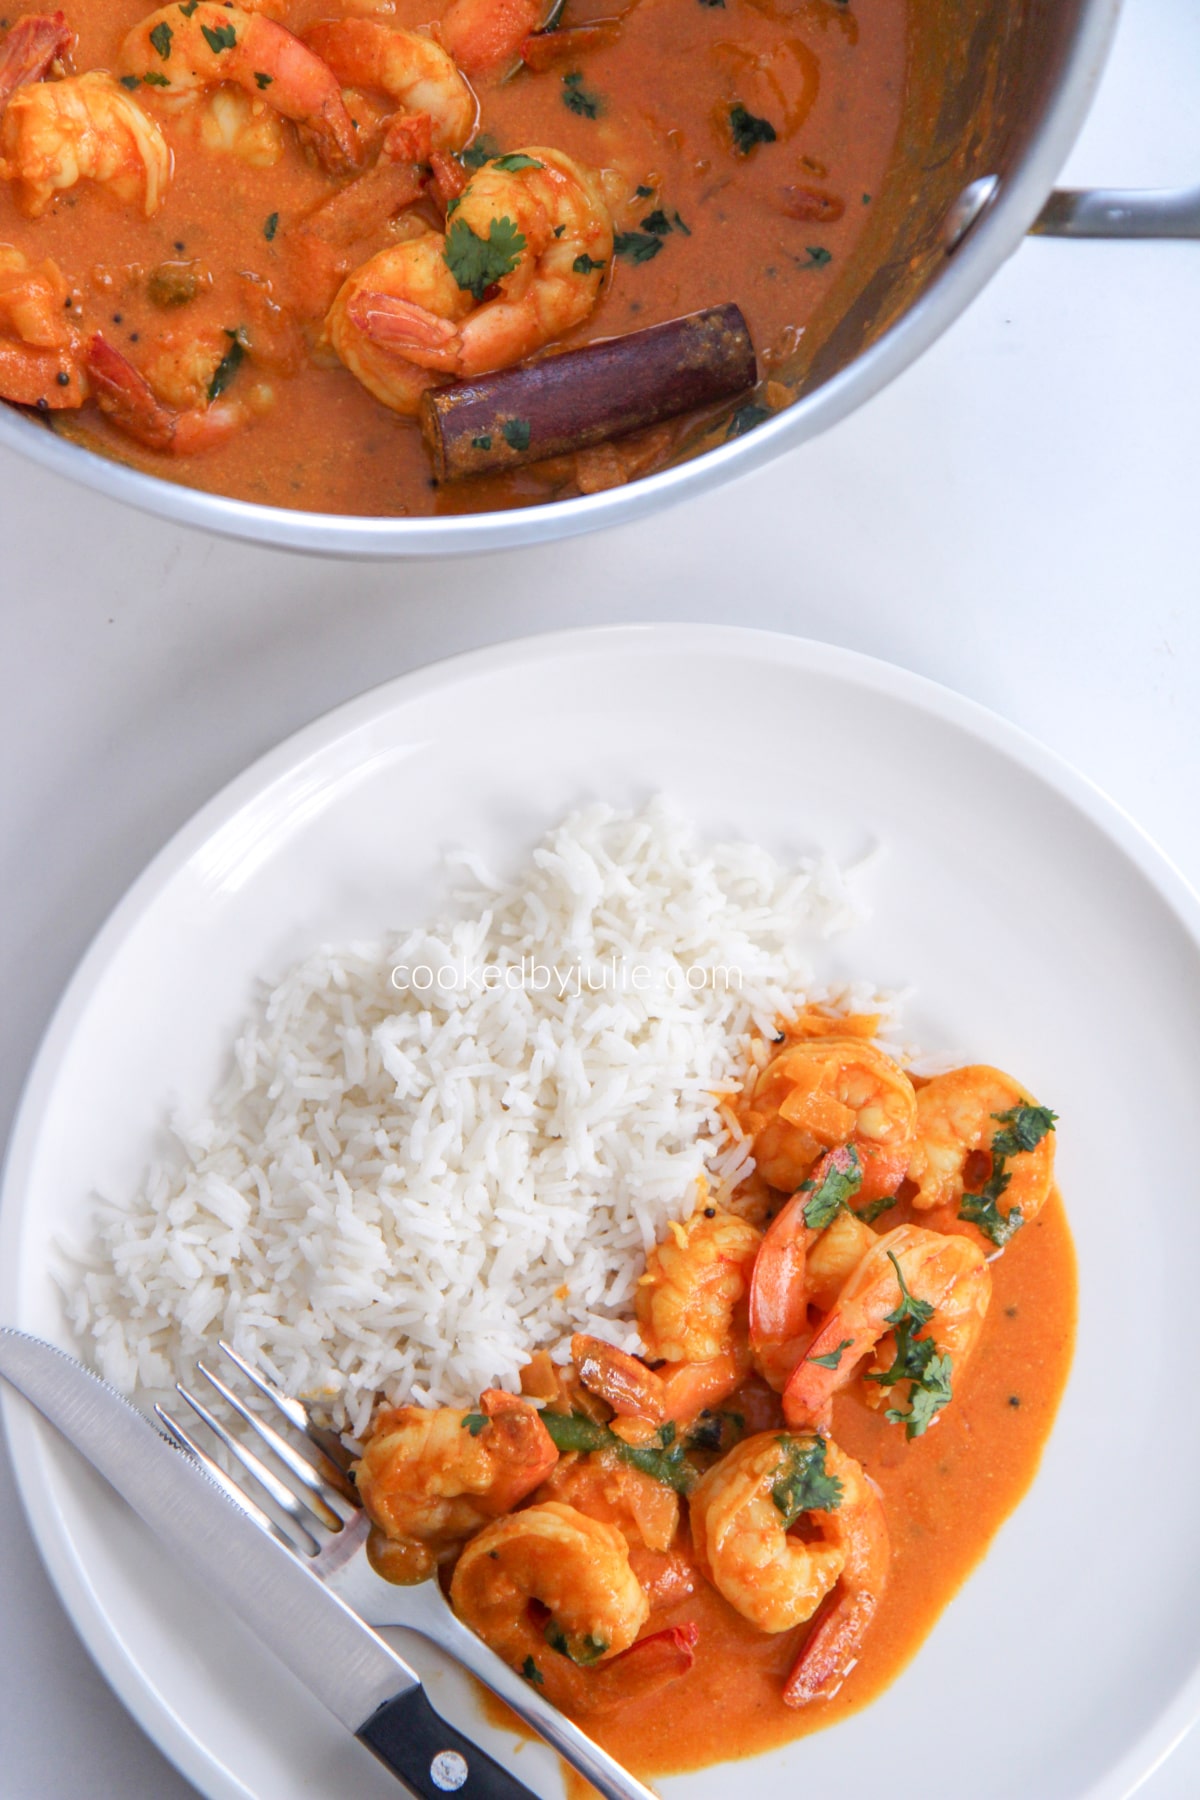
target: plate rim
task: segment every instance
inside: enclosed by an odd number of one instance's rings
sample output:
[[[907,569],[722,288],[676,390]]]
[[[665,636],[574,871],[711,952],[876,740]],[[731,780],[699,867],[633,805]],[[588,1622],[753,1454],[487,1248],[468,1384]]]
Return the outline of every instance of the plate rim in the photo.
[[[171,834],[109,910],[76,964],[48,1020],[20,1091],[0,1180],[0,1269],[13,1266],[11,1251],[20,1220],[17,1197],[27,1182],[34,1147],[61,1054],[107,968],[158,896],[213,834],[286,775],[364,726],[416,700],[482,676],[491,677],[566,655],[683,653],[787,663],[799,672],[844,678],[964,731],[1054,790],[1118,847],[1176,918],[1200,955],[1200,895],[1166,852],[1123,806],[1056,750],[994,710],[933,678],[859,650],[813,638],[738,625],[651,621],[575,628],[504,639],[431,662],[388,679],[318,715],[253,760],[223,785]],[[251,1790],[211,1757],[177,1711],[158,1692],[151,1673],[134,1661],[96,1597],[67,1537],[52,1530],[53,1511],[35,1477],[47,1430],[29,1405],[0,1383],[0,1410],[22,1511],[44,1567],[73,1627],[107,1684],[162,1754],[209,1800],[256,1800]],[[1180,1690],[1080,1800],[1127,1800],[1169,1756],[1200,1715],[1200,1653],[1195,1668]],[[0,1317],[12,1302],[0,1302]]]

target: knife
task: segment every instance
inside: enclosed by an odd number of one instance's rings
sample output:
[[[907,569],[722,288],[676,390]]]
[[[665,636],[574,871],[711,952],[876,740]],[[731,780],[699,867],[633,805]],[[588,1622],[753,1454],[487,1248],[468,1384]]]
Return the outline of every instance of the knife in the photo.
[[[537,1800],[532,1792],[438,1714],[428,1700],[418,1674],[334,1594],[235,1506],[201,1467],[167,1441],[131,1403],[63,1351],[13,1328],[0,1326],[0,1372],[109,1481],[185,1566],[189,1564],[321,1702],[422,1800],[440,1800],[454,1792],[464,1800]]]

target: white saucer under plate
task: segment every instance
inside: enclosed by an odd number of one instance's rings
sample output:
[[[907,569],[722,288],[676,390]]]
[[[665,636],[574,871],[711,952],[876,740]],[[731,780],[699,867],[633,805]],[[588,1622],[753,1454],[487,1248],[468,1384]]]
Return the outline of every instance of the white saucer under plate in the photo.
[[[709,833],[753,838],[783,856],[823,844],[843,859],[882,844],[870,881],[873,921],[827,945],[825,968],[915,990],[905,1022],[926,1048],[1010,1067],[1059,1113],[1059,1170],[1080,1259],[1080,1342],[1066,1397],[1034,1487],[900,1680],[855,1718],[736,1770],[766,1800],[817,1792],[848,1800],[1115,1800],[1129,1793],[1200,1711],[1200,1411],[1192,1301],[1200,1255],[1200,1193],[1187,1145],[1200,1081],[1200,903],[1162,856],[1114,806],[1048,752],[988,712],[918,677],[840,649],[754,632],[698,625],[577,632],[503,645],[395,681],[330,714],[268,755],[211,802],[159,855],[101,931],[61,1002],[28,1084],[11,1149],[0,1215],[0,1317],[67,1344],[53,1272],[59,1235],[80,1231],[95,1192],[132,1189],[174,1105],[200,1110],[256,988],[318,942],[372,934],[419,917],[439,896],[441,852],[464,843],[509,866],[575,802],[596,797],[626,804],[665,790]],[[69,1613],[110,1682],[161,1748],[210,1800],[389,1800],[395,1784],[182,1570],[170,1566],[133,1514],[17,1401],[4,1397],[15,1467],[37,1542]],[[410,1641],[438,1699],[548,1797],[563,1792],[554,1759],[487,1726],[467,1686]],[[724,1800],[733,1771],[724,1766],[661,1783],[670,1800]]]

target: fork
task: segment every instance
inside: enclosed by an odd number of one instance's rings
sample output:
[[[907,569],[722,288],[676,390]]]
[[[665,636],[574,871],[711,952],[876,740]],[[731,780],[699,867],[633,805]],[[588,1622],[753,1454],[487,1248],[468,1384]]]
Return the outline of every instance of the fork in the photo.
[[[370,1524],[350,1474],[352,1458],[336,1435],[315,1421],[304,1404],[281,1390],[222,1339],[220,1351],[307,1445],[306,1454],[251,1409],[219,1374],[199,1361],[197,1374],[260,1441],[288,1480],[221,1422],[204,1400],[179,1383],[176,1391],[195,1415],[224,1446],[233,1462],[271,1502],[284,1526],[206,1452],[186,1428],[161,1405],[154,1406],[158,1418],[176,1443],[198,1460],[229,1497],[373,1628],[403,1627],[429,1640],[456,1660],[501,1700],[609,1800],[655,1800],[648,1789],[510,1668],[455,1616],[436,1579],[405,1587],[384,1580],[373,1569],[365,1553]]]

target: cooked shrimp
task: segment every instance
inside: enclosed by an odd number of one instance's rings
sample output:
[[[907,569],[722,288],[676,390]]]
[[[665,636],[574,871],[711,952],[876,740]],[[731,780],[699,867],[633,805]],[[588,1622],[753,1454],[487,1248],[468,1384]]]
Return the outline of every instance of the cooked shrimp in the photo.
[[[193,455],[217,447],[246,424],[251,413],[242,399],[216,399],[179,409],[163,400],[147,378],[97,332],[87,346],[86,368],[97,405],[119,430],[150,449],[177,455]],[[240,339],[227,335],[223,351],[217,344],[198,345],[188,351],[186,372],[173,371],[194,390],[197,380],[197,363],[210,371],[209,388],[222,356],[240,348]]]
[[[0,399],[45,409],[78,408],[87,396],[82,335],[72,316],[70,291],[58,266],[48,259],[33,265],[18,248],[0,243]]]
[[[453,206],[448,235],[432,233],[377,255],[352,274],[339,293],[327,321],[328,337],[342,360],[375,396],[397,411],[413,413],[435,375],[461,379],[513,365],[582,322],[594,307],[612,251],[612,225],[595,176],[562,152],[538,146],[510,153],[479,170]]]
[[[536,1493],[536,1501],[557,1500],[618,1529],[627,1544],[631,1566],[653,1608],[672,1605],[694,1591],[694,1579],[688,1562],[674,1551],[679,1523],[679,1498],[671,1487],[623,1460],[615,1451],[604,1449],[585,1455],[565,1454]]]
[[[454,151],[468,143],[479,113],[475,96],[449,53],[426,35],[363,19],[346,19],[317,24],[304,33],[304,41],[327,63],[344,86],[375,90],[387,95],[397,108],[406,114],[427,114],[432,122],[432,142],[436,149]]]
[[[845,1223],[822,1259],[821,1277],[827,1280],[831,1265],[845,1262],[851,1243],[859,1248],[854,1263],[875,1240],[868,1227],[845,1210],[848,1197],[861,1189],[861,1165],[855,1151],[843,1145],[818,1161],[810,1178],[771,1222],[754,1261],[749,1292],[750,1340],[758,1371],[779,1392],[814,1335],[808,1325],[808,1309],[812,1294],[808,1262],[810,1245],[814,1249],[838,1224]]]
[[[810,1174],[818,1159],[832,1147],[853,1142],[862,1166],[861,1198],[868,1201],[893,1194],[905,1174],[915,1132],[916,1097],[911,1081],[898,1065],[875,1046],[863,1040],[819,1037],[795,1043],[779,1053],[757,1076],[746,1105],[745,1122],[754,1139],[755,1164],[768,1182],[783,1191],[794,1192]]]
[[[749,1358],[740,1339],[719,1355],[701,1361],[673,1363],[664,1370],[650,1370],[645,1363],[600,1339],[577,1333],[572,1340],[572,1357],[582,1386],[603,1398],[620,1418],[645,1420],[654,1425],[689,1422],[704,1410],[717,1406],[739,1386],[749,1372]]]
[[[554,0],[452,0],[437,28],[440,39],[457,64],[469,77],[495,81],[511,73],[520,63],[522,45],[526,37],[543,26],[554,9]]]
[[[74,33],[67,27],[64,12],[58,11],[50,15],[26,15],[17,19],[0,46],[0,113],[18,87],[42,80],[71,50],[75,42]]]
[[[943,1208],[977,1225],[993,1243],[1002,1244],[1015,1230],[1035,1217],[1047,1200],[1053,1182],[1055,1114],[1037,1104],[1015,1079],[987,1065],[971,1065],[934,1078],[918,1092],[916,1139],[907,1171],[918,1188],[911,1204],[917,1212]],[[1007,1211],[1001,1215],[995,1203],[1002,1195]]]
[[[625,1539],[615,1526],[596,1520],[559,1501],[541,1502],[489,1525],[466,1545],[452,1577],[450,1596],[455,1612],[513,1668],[543,1676],[544,1665],[557,1654],[582,1667],[616,1657],[632,1645],[649,1617],[649,1603],[632,1570]],[[534,1622],[532,1602],[549,1615],[542,1626]]]
[[[389,1538],[388,1577],[413,1583],[424,1579],[480,1526],[517,1505],[546,1477],[559,1455],[535,1409],[519,1399],[496,1389],[481,1396],[481,1411],[468,1413],[449,1408],[425,1409],[411,1405],[384,1410],[379,1416],[356,1470],[357,1487],[368,1516]]]
[[[153,12],[128,34],[121,48],[120,65],[124,77],[139,77],[149,91],[169,100],[196,94],[223,82],[232,83],[294,123],[313,145],[324,167],[335,173],[359,167],[363,153],[336,76],[318,55],[286,28],[262,14],[239,7],[199,0],[198,4],[172,4]]]
[[[667,1236],[651,1249],[635,1296],[635,1312],[647,1355],[672,1363],[701,1362],[725,1354],[736,1340],[734,1313],[747,1294],[752,1266],[763,1234],[738,1216],[706,1208],[697,1210],[685,1224],[671,1222]]]
[[[779,1633],[808,1621],[840,1580],[847,1624],[858,1623],[858,1638],[840,1646],[849,1657],[875,1609],[887,1574],[888,1540],[882,1505],[859,1465],[832,1442],[814,1434],[765,1432],[743,1441],[705,1475],[688,1499],[694,1547],[705,1572],[729,1604],[763,1632]],[[790,1529],[804,1516],[811,1534],[806,1539],[790,1535]]]
[[[805,1272],[805,1285],[809,1304],[825,1311],[832,1306],[845,1283],[863,1258],[876,1242],[876,1234],[849,1210],[841,1212],[809,1246]]]
[[[171,154],[159,126],[109,74],[95,70],[85,75],[21,87],[11,96],[0,124],[0,177],[12,181],[17,204],[28,217],[42,216],[56,196],[86,179],[103,186],[124,204],[138,205],[147,217],[154,215],[163,200],[171,173]]]
[[[890,1570],[890,1544],[884,1508],[877,1489],[859,1464],[831,1443],[827,1444],[827,1469],[840,1480],[842,1491],[837,1509],[820,1516],[827,1541],[845,1554],[840,1580],[808,1635],[784,1686],[783,1699],[787,1705],[800,1706],[815,1700],[832,1698],[855,1663],[864,1637],[882,1597]]]
[[[909,1436],[918,1435],[951,1397],[951,1373],[960,1374],[980,1335],[991,1295],[991,1274],[982,1250],[971,1240],[905,1224],[877,1238],[849,1278],[783,1392],[783,1408],[788,1424],[798,1428],[822,1418],[832,1396],[852,1379],[862,1359],[895,1329],[892,1356],[879,1360],[867,1377],[883,1390],[904,1379],[912,1382],[909,1413],[894,1416],[909,1419]],[[915,1402],[922,1387],[926,1395],[920,1408]],[[927,1336],[916,1336],[927,1325]]]

